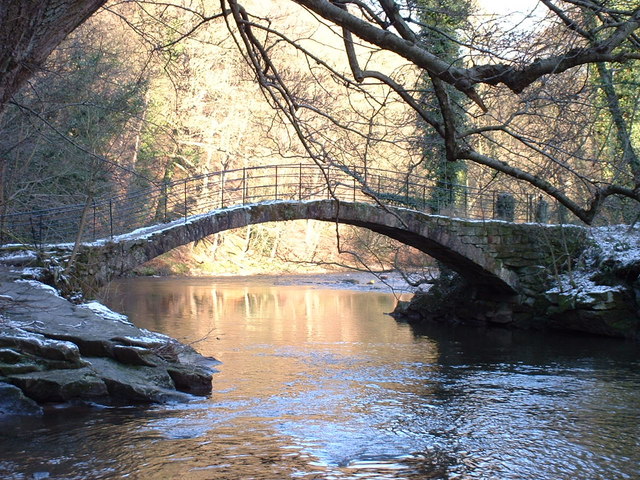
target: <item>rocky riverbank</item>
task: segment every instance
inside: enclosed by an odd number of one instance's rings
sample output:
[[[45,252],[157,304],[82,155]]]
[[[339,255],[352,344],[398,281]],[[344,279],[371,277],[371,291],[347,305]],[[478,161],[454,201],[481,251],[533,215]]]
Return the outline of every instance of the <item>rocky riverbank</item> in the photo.
[[[184,401],[192,399],[194,395],[208,395],[211,391],[211,378],[216,360],[200,356],[194,349],[166,336],[137,328],[123,316],[110,311],[98,303],[76,305],[59,296],[55,290],[37,280],[37,270],[0,266],[0,414],[41,413],[43,406],[59,403],[89,402],[108,405],[120,405]]]
[[[551,265],[523,265],[518,271],[521,284],[519,294],[515,296],[493,295],[452,272],[441,276],[428,292],[417,293],[409,302],[400,302],[394,313],[395,317],[417,323],[431,321],[479,326],[496,325],[505,327],[561,330],[640,340],[640,229],[623,225],[609,227],[593,228],[590,232],[590,246],[579,255],[567,260],[560,273]]]

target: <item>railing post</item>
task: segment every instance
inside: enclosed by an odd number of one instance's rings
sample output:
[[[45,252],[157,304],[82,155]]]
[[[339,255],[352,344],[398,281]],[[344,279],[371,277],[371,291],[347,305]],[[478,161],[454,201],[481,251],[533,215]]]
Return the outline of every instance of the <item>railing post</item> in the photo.
[[[224,208],[224,204],[225,198],[224,194],[225,188],[225,171],[222,171],[220,175],[220,208]]]
[[[548,202],[543,199],[540,195],[535,207],[534,218],[535,223],[549,223],[548,205],[549,207]]]
[[[112,199],[109,199],[109,215],[110,233],[110,237],[112,240],[114,235],[113,230],[113,210]]]
[[[186,223],[188,215],[187,198],[187,179],[185,179],[184,182],[183,194],[184,208],[184,213],[185,223]]]
[[[405,193],[406,191],[405,198],[405,202],[408,206],[409,202],[409,180],[408,175],[405,179]]]
[[[274,199],[277,200],[278,200],[278,167],[276,164],[275,169],[275,186]]]
[[[355,204],[356,200],[356,190],[357,186],[356,183],[356,179],[354,176],[353,181],[353,201]]]
[[[302,163],[299,163],[299,183],[298,187],[299,193],[299,201],[302,201]]]
[[[496,192],[494,191],[492,191],[492,218],[495,219],[496,217]]]
[[[331,194],[330,175],[330,166],[327,170],[326,178],[327,188],[327,199],[331,199]]]
[[[163,178],[163,190],[162,188],[163,195],[163,222],[166,223],[168,219],[168,213],[169,191],[169,183],[167,178]]]
[[[92,200],[93,218],[93,237],[94,241],[97,240],[97,231],[96,233],[97,227],[97,220],[96,207],[95,200]]]
[[[468,218],[469,217],[468,206],[468,189],[466,185],[465,184],[464,195],[464,212],[465,218]]]
[[[242,204],[245,205],[246,201],[246,167],[243,167],[242,186]]]
[[[29,224],[31,232],[33,243],[34,246],[37,247],[37,242],[35,229],[33,219],[33,217],[31,213],[29,216]]]

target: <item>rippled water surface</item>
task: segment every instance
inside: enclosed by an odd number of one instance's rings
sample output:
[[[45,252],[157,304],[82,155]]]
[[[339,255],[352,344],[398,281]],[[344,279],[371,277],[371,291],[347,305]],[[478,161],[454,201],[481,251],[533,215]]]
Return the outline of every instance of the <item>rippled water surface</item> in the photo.
[[[640,479],[640,364],[638,347],[624,342],[586,337],[542,336],[533,333],[442,328],[415,329],[386,315],[396,302],[389,294],[321,288],[302,283],[297,286],[277,286],[278,279],[199,279],[133,279],[119,282],[108,291],[108,305],[127,314],[137,325],[170,334],[223,362],[213,379],[213,397],[170,407],[111,409],[68,409],[52,411],[42,418],[16,418],[5,421],[0,436],[0,478],[139,479],[566,479]]]

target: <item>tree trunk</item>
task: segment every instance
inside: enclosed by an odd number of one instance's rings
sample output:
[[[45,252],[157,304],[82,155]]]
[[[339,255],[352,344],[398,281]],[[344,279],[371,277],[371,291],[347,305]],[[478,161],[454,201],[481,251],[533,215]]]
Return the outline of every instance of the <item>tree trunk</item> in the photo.
[[[107,0],[2,0],[0,4],[0,113],[6,104],[31,75],[37,72],[49,55],[64,39],[71,32],[101,7]]]
[[[615,128],[617,144],[616,149],[621,155],[624,164],[629,166],[633,176],[635,187],[640,186],[640,159],[638,158],[631,142],[631,128],[627,123],[624,117],[620,103],[620,100],[615,88],[612,73],[603,62],[596,65],[601,82],[601,87],[604,92],[608,110]]]

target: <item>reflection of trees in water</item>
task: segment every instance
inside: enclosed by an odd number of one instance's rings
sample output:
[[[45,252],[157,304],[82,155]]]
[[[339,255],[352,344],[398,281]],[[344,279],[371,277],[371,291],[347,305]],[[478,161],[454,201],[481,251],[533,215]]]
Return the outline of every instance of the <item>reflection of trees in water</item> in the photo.
[[[292,342],[305,341],[317,335],[330,341],[358,341],[361,330],[370,328],[378,332],[379,337],[395,335],[395,330],[384,329],[377,325],[365,325],[353,319],[353,312],[358,312],[358,317],[369,312],[371,317],[379,317],[380,310],[391,311],[394,305],[394,299],[388,295],[337,290],[317,290],[308,288],[261,285],[251,286],[229,283],[215,283],[201,279],[190,285],[179,279],[137,279],[116,284],[116,290],[108,296],[115,299],[124,289],[128,290],[122,308],[141,326],[195,341],[214,329],[214,333],[219,333],[233,324],[235,329],[240,325],[249,330],[264,330],[265,342],[275,339]],[[262,319],[270,319],[268,329],[261,324]]]
[[[293,471],[306,478],[386,476],[391,470],[403,478],[557,478],[620,478],[637,467],[638,392],[638,347],[610,339],[539,334],[498,329],[462,329],[440,325],[408,326],[379,313],[393,309],[393,296],[360,292],[272,286],[257,278],[252,288],[234,278],[213,284],[211,279],[137,279],[117,286],[128,295],[128,312],[146,326],[188,340],[198,339],[215,327],[211,340],[195,344],[213,357],[220,353],[225,366],[213,380],[217,390],[211,408],[181,412],[150,420],[142,429],[149,438],[159,434],[166,439],[149,445],[131,461],[155,473],[179,476],[188,463],[196,479],[204,471],[202,478],[291,478]],[[125,455],[119,450],[109,454]]]

